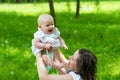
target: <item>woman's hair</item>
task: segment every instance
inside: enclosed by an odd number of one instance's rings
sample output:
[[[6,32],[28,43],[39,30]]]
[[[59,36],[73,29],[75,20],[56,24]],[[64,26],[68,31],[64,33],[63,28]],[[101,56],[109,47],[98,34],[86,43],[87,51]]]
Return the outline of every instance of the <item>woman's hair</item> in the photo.
[[[83,79],[84,80],[95,80],[96,79],[96,75],[95,74],[97,71],[96,65],[97,61],[97,59],[95,55],[89,50],[85,49],[80,49],[79,52],[79,57],[77,58],[77,62],[78,74],[80,74]]]

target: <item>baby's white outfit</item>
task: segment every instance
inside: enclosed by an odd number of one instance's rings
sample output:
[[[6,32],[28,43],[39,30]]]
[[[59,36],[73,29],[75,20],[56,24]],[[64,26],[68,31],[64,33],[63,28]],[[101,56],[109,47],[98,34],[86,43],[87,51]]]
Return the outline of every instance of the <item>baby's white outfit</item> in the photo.
[[[58,38],[60,36],[60,32],[55,26],[54,32],[51,34],[47,34],[43,32],[39,27],[38,30],[38,31],[34,33],[34,39],[32,41],[32,48],[31,46],[32,51],[34,54],[35,55],[39,52],[43,50],[43,48],[39,48],[35,47],[34,42],[34,40],[35,38],[40,39],[41,42],[45,44],[47,43],[51,44],[53,48],[57,48],[61,46],[60,41]]]
[[[73,77],[73,80],[83,80],[80,75],[73,72],[73,71],[69,71],[71,72],[67,73]]]

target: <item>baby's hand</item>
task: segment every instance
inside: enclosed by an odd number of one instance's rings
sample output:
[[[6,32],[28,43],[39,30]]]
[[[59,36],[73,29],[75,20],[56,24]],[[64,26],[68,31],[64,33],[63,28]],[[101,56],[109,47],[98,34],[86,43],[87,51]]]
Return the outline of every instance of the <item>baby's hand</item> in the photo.
[[[62,44],[62,48],[67,49],[69,48],[64,44],[63,46]]]
[[[51,44],[47,44],[49,43],[45,44],[45,48],[49,50],[50,48],[51,50]]]

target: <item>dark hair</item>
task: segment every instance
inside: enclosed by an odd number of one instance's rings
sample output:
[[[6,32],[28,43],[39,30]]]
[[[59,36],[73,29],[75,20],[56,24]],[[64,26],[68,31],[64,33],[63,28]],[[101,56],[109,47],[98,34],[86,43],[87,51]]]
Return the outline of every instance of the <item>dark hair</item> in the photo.
[[[96,75],[95,74],[97,71],[96,65],[97,61],[97,59],[95,55],[89,50],[85,49],[79,49],[79,57],[77,58],[77,62],[78,74],[80,74],[80,76],[81,76],[83,80],[96,80]]]

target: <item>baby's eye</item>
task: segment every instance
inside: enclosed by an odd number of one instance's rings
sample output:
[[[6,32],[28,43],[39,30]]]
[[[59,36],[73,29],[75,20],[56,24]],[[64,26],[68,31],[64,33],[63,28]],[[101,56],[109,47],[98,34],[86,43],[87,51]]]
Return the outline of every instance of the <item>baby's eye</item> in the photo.
[[[45,25],[48,27],[49,27],[49,25]]]

